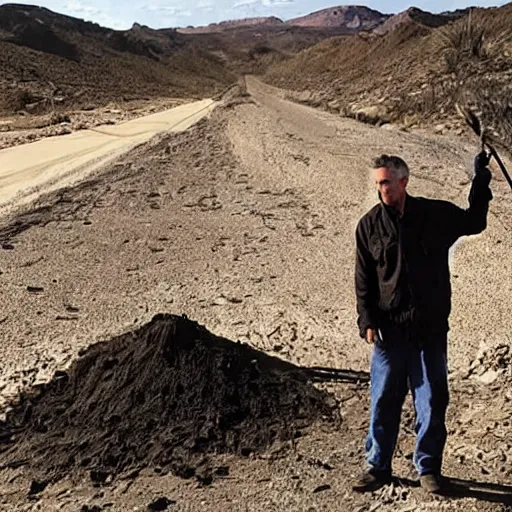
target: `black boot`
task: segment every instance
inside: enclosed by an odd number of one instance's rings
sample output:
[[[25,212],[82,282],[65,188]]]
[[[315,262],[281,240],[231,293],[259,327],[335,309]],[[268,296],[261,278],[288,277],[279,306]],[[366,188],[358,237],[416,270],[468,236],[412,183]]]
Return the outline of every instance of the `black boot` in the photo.
[[[352,487],[353,490],[359,492],[371,492],[375,491],[384,486],[391,483],[391,472],[387,471],[383,471],[369,470],[361,475],[354,483]]]

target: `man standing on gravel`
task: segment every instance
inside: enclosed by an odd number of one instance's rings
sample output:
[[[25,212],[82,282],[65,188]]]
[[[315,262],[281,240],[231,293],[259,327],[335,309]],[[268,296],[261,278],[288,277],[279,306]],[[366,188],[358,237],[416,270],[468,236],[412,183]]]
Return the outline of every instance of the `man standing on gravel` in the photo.
[[[447,347],[448,319],[451,307],[451,292],[448,257],[449,249],[460,236],[481,233],[486,227],[488,208],[492,195],[489,187],[491,176],[488,166],[490,157],[483,151],[475,159],[473,180],[469,196],[469,208],[465,210],[449,202],[410,196],[406,191],[409,175],[408,165],[400,157],[383,155],[375,160],[375,176],[380,202],[359,220],[356,232],[357,253],[355,278],[359,329],[361,337],[374,346],[371,367],[371,403],[369,432],[366,441],[368,469],[352,487],[358,492],[373,491],[390,482],[392,473],[392,459],[398,435],[402,405],[410,387],[416,412],[416,429],[417,439],[414,459],[422,487],[433,494],[442,492],[441,465],[446,436],[445,417],[449,397],[447,375]]]

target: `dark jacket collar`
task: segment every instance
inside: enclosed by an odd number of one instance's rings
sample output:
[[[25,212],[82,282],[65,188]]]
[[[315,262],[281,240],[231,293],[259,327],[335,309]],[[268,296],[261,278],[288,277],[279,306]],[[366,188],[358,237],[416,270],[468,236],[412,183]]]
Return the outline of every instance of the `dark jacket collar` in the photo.
[[[413,199],[408,193],[406,196],[403,215],[401,217],[398,211],[393,207],[386,205],[382,200],[380,192],[378,194],[381,206],[386,218],[394,223],[396,223],[402,218],[408,215],[411,208],[411,199]]]

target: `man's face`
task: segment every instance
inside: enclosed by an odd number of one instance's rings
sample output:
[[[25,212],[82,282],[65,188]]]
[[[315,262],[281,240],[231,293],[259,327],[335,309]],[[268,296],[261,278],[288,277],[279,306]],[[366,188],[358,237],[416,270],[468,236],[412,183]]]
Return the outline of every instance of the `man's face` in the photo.
[[[384,203],[389,206],[397,206],[406,194],[405,190],[407,185],[408,179],[405,177],[399,179],[395,175],[393,171],[385,167],[380,167],[375,170],[375,177],[378,190]]]

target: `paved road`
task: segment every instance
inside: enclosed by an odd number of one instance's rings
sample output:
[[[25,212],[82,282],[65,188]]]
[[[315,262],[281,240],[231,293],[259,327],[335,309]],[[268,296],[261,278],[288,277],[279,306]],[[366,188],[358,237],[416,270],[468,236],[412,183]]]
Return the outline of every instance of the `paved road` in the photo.
[[[180,131],[185,130],[209,113],[216,105],[210,98],[112,126],[101,126],[95,129],[81,131],[68,135],[41,140],[34,143],[11,148],[0,151],[0,214],[5,214],[14,207],[32,200],[40,194],[78,181],[99,167],[115,159],[135,146],[148,140],[156,134],[165,131]]]

